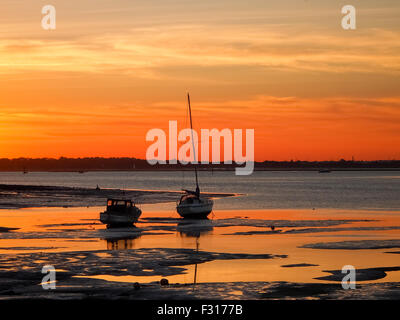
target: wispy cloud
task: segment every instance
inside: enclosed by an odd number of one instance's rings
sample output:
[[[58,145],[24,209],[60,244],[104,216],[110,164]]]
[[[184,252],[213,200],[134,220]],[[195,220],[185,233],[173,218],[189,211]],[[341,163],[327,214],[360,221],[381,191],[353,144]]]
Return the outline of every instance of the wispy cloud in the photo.
[[[267,158],[309,157],[326,158],[333,157],[335,152],[347,155],[353,153],[366,158],[400,156],[392,146],[399,142],[400,104],[398,94],[398,82],[400,70],[400,28],[397,21],[400,8],[397,0],[364,0],[358,4],[358,30],[346,32],[340,26],[340,1],[260,1],[210,1],[163,0],[131,1],[120,0],[76,1],[53,0],[58,12],[57,30],[48,33],[40,28],[40,1],[1,1],[0,64],[0,117],[2,121],[0,150],[3,154],[12,155],[33,152],[76,154],[98,154],[102,152],[127,153],[127,144],[141,157],[146,147],[144,137],[147,130],[156,127],[166,128],[169,120],[178,120],[183,126],[185,105],[184,95],[187,90],[193,92],[195,125],[222,128],[246,127],[256,129],[258,159]]]
[[[251,28],[245,31],[241,28],[233,27],[217,31],[207,26],[176,26],[157,30],[143,31],[131,30],[122,34],[114,34],[90,37],[83,40],[68,41],[56,40],[51,41],[35,40],[0,40],[0,63],[2,74],[12,73],[19,70],[38,71],[43,70],[89,72],[109,72],[115,70],[123,70],[128,74],[134,72],[145,77],[157,75],[158,68],[181,65],[200,66],[259,66],[298,72],[307,71],[317,71],[337,73],[344,72],[385,73],[396,74],[400,73],[400,57],[399,59],[400,32],[374,29],[360,32],[348,39],[336,34],[325,34],[310,33],[290,36],[290,30],[273,32]]]

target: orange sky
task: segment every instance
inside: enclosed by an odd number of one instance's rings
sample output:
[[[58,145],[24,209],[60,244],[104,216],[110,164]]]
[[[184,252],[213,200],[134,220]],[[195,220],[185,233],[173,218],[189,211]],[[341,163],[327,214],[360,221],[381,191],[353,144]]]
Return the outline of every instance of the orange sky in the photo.
[[[130,156],[143,158],[150,143],[145,141],[146,132],[153,128],[168,128],[168,120],[179,120],[180,130],[185,126],[186,106],[185,93],[191,91],[195,128],[255,129],[255,160],[281,160],[300,159],[309,160],[366,159],[400,159],[400,25],[399,21],[400,5],[396,0],[371,1],[351,1],[357,10],[357,31],[344,31],[340,25],[342,1],[321,2],[316,0],[252,1],[185,1],[181,0],[113,1],[98,0],[93,7],[93,1],[51,1],[57,10],[57,30],[43,31],[40,26],[42,1],[6,1],[1,2],[0,63],[0,157],[37,157]]]

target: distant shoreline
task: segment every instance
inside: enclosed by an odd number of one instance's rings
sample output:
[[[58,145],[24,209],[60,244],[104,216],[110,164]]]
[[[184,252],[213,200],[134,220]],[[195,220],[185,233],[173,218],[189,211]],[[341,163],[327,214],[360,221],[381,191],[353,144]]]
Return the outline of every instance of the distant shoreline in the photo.
[[[171,164],[172,163],[150,165],[147,160],[132,158],[68,158],[61,157],[57,159],[47,158],[22,158],[10,159],[0,158],[0,172],[78,172],[82,173],[90,171],[185,171],[195,169],[193,164],[182,165],[181,163]],[[254,171],[371,171],[375,170],[380,171],[400,171],[400,160],[384,160],[364,161],[346,160],[342,159],[338,161],[303,161],[299,160],[281,161],[258,161],[254,162]],[[244,165],[234,163],[206,164],[198,164],[196,169],[204,171],[231,171]]]
[[[126,169],[98,169],[76,170],[32,170],[26,171],[27,174],[31,172],[61,173],[63,172],[68,173],[79,173],[83,174],[89,172],[170,172],[191,171],[194,169],[190,168],[169,168],[159,169],[134,169],[130,170]],[[332,172],[339,171],[400,171],[400,167],[396,168],[334,168],[328,170]],[[316,171],[318,172],[324,169],[320,168],[254,168],[254,171]],[[199,168],[198,171],[215,172],[230,172],[235,170],[235,168]],[[0,172],[7,173],[5,172],[20,173],[25,172],[21,170],[0,170]]]

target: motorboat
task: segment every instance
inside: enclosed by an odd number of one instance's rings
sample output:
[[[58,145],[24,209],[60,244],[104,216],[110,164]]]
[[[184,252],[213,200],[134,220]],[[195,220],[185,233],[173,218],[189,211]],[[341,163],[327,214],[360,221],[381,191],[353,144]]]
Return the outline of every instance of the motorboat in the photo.
[[[131,226],[137,222],[142,212],[141,209],[136,206],[132,200],[120,199],[107,199],[107,207],[105,211],[100,213],[100,221],[105,224],[109,227],[116,227]]]

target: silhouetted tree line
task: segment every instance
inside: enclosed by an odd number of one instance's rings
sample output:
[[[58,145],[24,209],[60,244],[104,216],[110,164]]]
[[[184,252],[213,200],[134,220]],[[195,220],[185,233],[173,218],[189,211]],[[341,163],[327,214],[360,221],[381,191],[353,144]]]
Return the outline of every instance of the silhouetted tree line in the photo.
[[[120,158],[103,158],[99,157],[81,158],[69,158],[61,157],[57,159],[51,158],[30,158],[0,159],[0,171],[80,171],[121,170],[125,171],[134,170],[187,170],[192,169],[192,165],[171,164],[163,165],[158,164],[154,165],[150,165],[146,160],[126,157]],[[311,170],[330,169],[334,170],[345,169],[400,169],[400,160],[355,161],[343,159],[339,161],[273,161],[255,162],[255,170]],[[223,164],[217,164],[199,165],[199,169],[218,170],[232,170],[239,166],[236,164]]]

